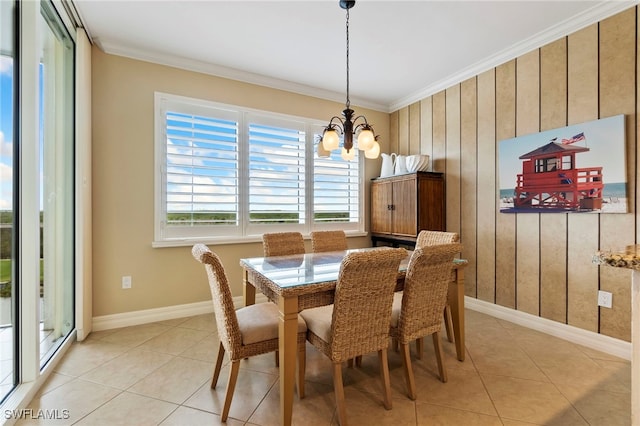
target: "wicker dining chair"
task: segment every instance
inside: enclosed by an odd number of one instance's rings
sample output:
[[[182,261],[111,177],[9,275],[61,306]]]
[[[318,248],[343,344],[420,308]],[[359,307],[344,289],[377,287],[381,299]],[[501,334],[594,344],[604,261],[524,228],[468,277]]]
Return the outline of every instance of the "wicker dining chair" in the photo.
[[[400,344],[406,382],[409,396],[412,400],[416,400],[416,387],[411,362],[409,343],[432,334],[435,352],[441,381],[446,383],[447,377],[440,340],[440,332],[442,325],[442,312],[447,299],[448,288],[453,267],[453,260],[456,254],[461,251],[462,247],[459,243],[425,246],[414,251],[409,261],[406,273],[403,291],[394,294],[391,322],[390,335]]]
[[[279,233],[267,233],[263,234],[263,251],[265,257],[274,256],[281,256],[299,254],[304,254],[306,251],[302,234],[299,232],[283,232]],[[278,303],[273,294],[264,294],[271,302]],[[276,353],[275,360],[275,365],[279,367],[279,358]]]
[[[302,234],[298,232],[283,232],[281,233],[267,233],[263,234],[263,248],[265,257],[274,256],[279,256],[297,254],[305,254],[305,247]]]
[[[192,249],[193,257],[205,266],[211,292],[218,335],[220,342],[217,358],[211,383],[211,389],[216,387],[223,361],[225,352],[228,354],[231,363],[225,399],[221,415],[221,421],[225,422],[228,416],[238,374],[240,361],[249,357],[277,351],[279,346],[278,328],[279,318],[279,311],[274,303],[262,303],[248,306],[235,310],[230,289],[224,268],[217,254],[211,252],[205,244],[195,244]],[[306,331],[306,325],[303,319],[299,317],[298,322],[298,373],[297,382],[298,394],[300,398],[304,398],[304,383]]]
[[[347,422],[342,375],[342,363],[357,356],[377,351],[379,356],[381,376],[383,387],[383,402],[386,409],[392,409],[387,353],[389,342],[389,326],[394,290],[396,284],[400,262],[408,254],[404,248],[382,248],[374,250],[347,254],[342,262],[336,286],[334,304],[320,307],[307,309],[300,312],[308,327],[307,340],[331,360],[335,395],[339,422],[341,426],[346,426]]]
[[[434,231],[422,230],[418,235],[415,247],[418,248],[428,246],[443,244],[449,244],[459,242],[459,234],[455,232]],[[447,302],[444,309],[444,316],[447,338],[450,342],[454,342],[453,324],[450,304]],[[422,349],[422,339],[418,340],[419,358],[421,357]]]
[[[315,231],[311,232],[312,250],[315,253],[322,252],[347,250],[348,248],[345,232],[341,230],[332,230],[328,231]]]

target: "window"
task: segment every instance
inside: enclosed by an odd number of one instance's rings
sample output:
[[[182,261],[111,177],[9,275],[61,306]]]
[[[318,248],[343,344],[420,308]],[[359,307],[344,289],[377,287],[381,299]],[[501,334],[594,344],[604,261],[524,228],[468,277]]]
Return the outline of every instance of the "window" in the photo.
[[[155,246],[171,245],[188,240],[205,240],[213,242],[233,242],[255,238],[265,232],[296,231],[307,233],[315,229],[339,229],[359,231],[364,229],[361,211],[362,201],[361,157],[346,163],[336,151],[327,158],[318,158],[316,148],[323,127],[320,121],[171,95],[156,93],[155,104],[156,130],[156,183]]]
[[[559,162],[557,157],[549,157],[545,158],[538,158],[535,160],[536,164],[536,173],[546,172],[553,171],[557,170]]]
[[[74,120],[75,116],[74,80],[75,31],[63,9],[55,8],[59,2],[41,1],[4,1],[0,2],[0,196],[0,217],[2,221],[0,236],[0,405],[9,423],[17,419],[17,409],[25,404],[50,373],[64,350],[75,340],[74,290],[75,232]]]
[[[330,158],[319,158],[315,155],[314,172],[314,223],[318,226],[322,224],[346,224],[360,221],[360,206],[358,194],[360,190],[360,170],[356,167],[351,167],[351,162],[347,162],[341,159],[339,151],[332,151]],[[356,155],[360,154],[356,149]]]
[[[14,142],[16,133],[14,110],[17,104],[15,90],[15,70],[17,70],[17,58],[15,46],[15,27],[16,3],[11,1],[1,1],[0,6],[0,21],[2,25],[0,32],[0,167],[3,171],[0,175],[0,204],[0,275],[0,339],[3,349],[0,359],[0,402],[12,391],[19,380],[16,353],[18,346],[15,314],[18,307],[16,294],[17,286],[15,278],[16,267],[15,262],[16,215],[14,203],[14,188],[16,187],[13,170],[15,158]]]
[[[41,223],[41,250],[39,286],[41,296],[40,335],[40,362],[43,367],[74,327],[74,187],[74,43],[66,28],[51,4],[43,2],[40,19],[41,37],[39,73],[39,108],[40,114],[39,161],[39,204],[38,213]]]

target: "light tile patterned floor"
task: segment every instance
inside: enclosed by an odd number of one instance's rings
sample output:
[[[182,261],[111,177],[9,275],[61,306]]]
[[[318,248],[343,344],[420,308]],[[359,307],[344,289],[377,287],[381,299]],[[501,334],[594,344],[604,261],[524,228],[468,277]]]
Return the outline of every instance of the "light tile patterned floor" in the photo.
[[[416,402],[407,399],[400,357],[390,349],[389,356],[394,409],[387,411],[382,407],[376,354],[365,356],[361,368],[343,369],[349,422],[353,425],[559,425],[630,425],[630,362],[481,314],[467,309],[467,358],[465,362],[456,361],[454,345],[444,341],[449,381],[440,383],[430,339],[426,339],[423,360],[414,360],[418,394]],[[35,413],[43,409],[67,419],[41,421],[44,424],[113,425],[218,425],[228,370],[223,368],[218,388],[211,390],[209,385],[218,343],[212,314],[193,317],[94,333],[84,342],[74,344],[43,388],[28,406]],[[272,353],[243,361],[227,425],[277,425],[279,410],[278,372]],[[330,362],[308,344],[306,379],[306,399],[294,401],[294,425],[335,425],[336,421]],[[32,424],[36,421],[21,420],[16,424]]]

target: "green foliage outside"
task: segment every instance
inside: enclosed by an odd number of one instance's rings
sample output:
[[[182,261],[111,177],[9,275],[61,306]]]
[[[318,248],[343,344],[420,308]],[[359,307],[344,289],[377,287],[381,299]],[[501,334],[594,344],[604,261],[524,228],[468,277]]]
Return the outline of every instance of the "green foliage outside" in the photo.
[[[11,259],[0,259],[0,297],[9,297],[11,294]]]
[[[12,279],[11,272],[12,263],[13,215],[13,211],[0,211],[0,297],[11,297],[11,283]],[[43,274],[43,270],[42,225],[40,228],[40,239],[41,243],[40,250],[40,275],[41,291],[42,293]],[[43,213],[40,211],[40,223],[42,224]]]
[[[182,224],[187,225],[200,224],[204,225],[217,224],[231,224],[235,223],[236,217],[236,213],[216,212],[186,213],[179,212],[181,213],[167,213],[167,220],[169,224],[178,225]]]
[[[299,219],[298,213],[250,213],[250,222],[256,224],[262,224],[285,223],[297,223]]]
[[[11,297],[11,283],[12,263],[11,259],[0,259],[0,297]],[[43,280],[44,264],[43,259],[40,259],[40,294],[42,297],[43,287]]]
[[[235,224],[237,215],[233,212],[209,212],[189,213],[175,212],[167,214],[168,223],[174,225],[185,225],[189,226],[198,224],[201,225],[224,225]],[[296,223],[299,219],[298,213],[278,212],[280,213],[250,213],[250,219],[251,223],[258,224],[290,223]],[[316,222],[337,222],[349,222],[349,212],[329,212],[327,213],[315,213],[314,218]]]

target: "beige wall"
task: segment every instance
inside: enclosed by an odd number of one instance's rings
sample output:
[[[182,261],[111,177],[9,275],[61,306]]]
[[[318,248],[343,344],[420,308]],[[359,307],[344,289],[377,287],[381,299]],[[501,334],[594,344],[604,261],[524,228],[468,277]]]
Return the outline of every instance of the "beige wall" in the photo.
[[[431,154],[435,171],[446,172],[447,186],[447,229],[460,232],[465,249],[462,255],[471,261],[466,274],[466,295],[538,316],[621,339],[630,341],[630,271],[613,268],[599,268],[591,263],[592,255],[600,248],[622,248],[637,241],[637,214],[635,210],[638,169],[636,161],[638,67],[636,7],[540,48],[390,114],[391,148],[399,153]],[[620,114],[626,115],[626,148],[629,188],[629,214],[563,214],[553,213],[501,214],[498,210],[496,169],[500,140]],[[597,289],[613,292],[613,309],[597,308]]]
[[[342,112],[343,104],[149,63],[106,54],[94,47],[92,52],[93,226],[93,316],[100,316],[211,300],[204,270],[190,255],[190,246],[170,248],[152,248],[154,222],[154,95],[156,91],[311,118],[329,118]],[[262,255],[261,243],[212,246],[224,263],[234,295],[242,295],[240,258]],[[359,114],[365,114],[381,136],[382,150],[387,152],[389,114],[354,106]],[[366,160],[365,173],[367,183],[379,173],[379,160]],[[349,238],[350,247],[370,246],[368,237]],[[132,275],[133,286],[128,290],[120,289],[123,275]]]
[[[636,188],[638,180],[636,157],[638,61],[636,15],[635,7],[389,114],[355,107],[373,123],[381,136],[382,152],[431,154],[434,170],[447,173],[447,228],[460,233],[465,246],[464,257],[470,260],[466,275],[466,295],[623,340],[630,340],[630,271],[595,267],[590,260],[597,248],[619,247],[637,242]],[[190,256],[190,246],[152,249],[154,196],[153,93],[157,91],[307,117],[329,118],[343,110],[343,104],[106,54],[94,47],[92,52],[93,200],[93,316],[100,316],[210,300],[204,272]],[[502,214],[498,213],[496,170],[499,140],[611,116],[626,114],[628,176],[631,214]],[[237,261],[242,257],[261,255],[261,243],[213,246],[225,264],[234,295],[241,295],[241,271]],[[597,289],[613,292],[613,309],[597,308]],[[366,179],[378,176],[380,161],[366,161]],[[368,237],[349,239],[352,248],[370,245]],[[133,276],[133,289],[121,290],[121,276]]]

